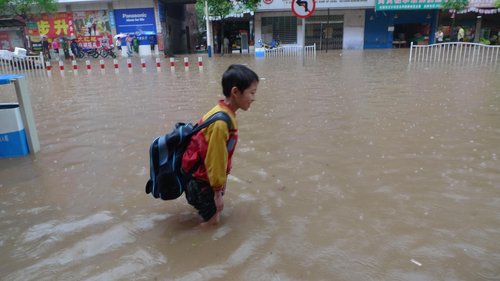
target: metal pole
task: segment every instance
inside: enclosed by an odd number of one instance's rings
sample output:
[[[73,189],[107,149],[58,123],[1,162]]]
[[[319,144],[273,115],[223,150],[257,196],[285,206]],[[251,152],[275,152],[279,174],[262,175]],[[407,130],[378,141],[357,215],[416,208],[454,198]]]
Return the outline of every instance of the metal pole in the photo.
[[[413,41],[411,41],[410,49],[409,62],[410,64],[412,60],[413,45]]]
[[[19,106],[25,129],[30,153],[34,154],[38,152],[40,148],[39,140],[36,128],[34,119],[27,85],[24,77],[18,77],[13,80],[15,86],[17,98],[20,106]]]
[[[328,52],[329,44],[329,24],[330,12],[330,8],[328,8],[327,26],[326,29],[326,53]]]
[[[306,32],[305,24],[306,22],[304,17],[302,20],[302,39],[303,37],[302,44],[302,60],[304,66],[305,64],[305,30]]]
[[[205,13],[206,23],[206,29],[207,45],[208,57],[211,58],[212,56],[212,42],[211,29],[208,11],[208,2],[209,1],[205,0],[205,10],[204,8]]]

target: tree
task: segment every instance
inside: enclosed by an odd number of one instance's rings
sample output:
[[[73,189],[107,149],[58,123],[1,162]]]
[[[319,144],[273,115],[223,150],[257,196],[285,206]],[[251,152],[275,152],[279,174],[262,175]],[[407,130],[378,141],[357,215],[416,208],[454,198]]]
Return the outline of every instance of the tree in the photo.
[[[33,19],[34,16],[43,12],[50,13],[57,11],[57,4],[56,0],[0,0],[0,15],[5,15],[22,18],[25,22]]]
[[[57,7],[56,0],[0,0],[0,16],[8,16],[21,19],[25,23],[33,20],[35,16],[40,14],[43,12],[52,13],[57,11]],[[26,48],[29,46],[26,36],[23,36],[23,43]],[[23,31],[26,32],[25,28]]]
[[[455,14],[457,11],[461,11],[467,8],[469,4],[469,1],[467,0],[449,0],[443,4],[442,5],[441,7],[442,11],[451,10],[452,14],[452,28],[454,28],[455,24]]]
[[[495,2],[495,6],[496,8],[500,8],[500,0],[496,0]]]
[[[221,38],[224,38],[224,21],[230,14],[241,13],[247,11],[255,11],[261,0],[206,0],[208,5],[208,13],[209,17],[215,17],[221,21]],[[197,0],[196,5],[196,13],[198,21],[199,26],[204,26],[204,10],[205,0]]]

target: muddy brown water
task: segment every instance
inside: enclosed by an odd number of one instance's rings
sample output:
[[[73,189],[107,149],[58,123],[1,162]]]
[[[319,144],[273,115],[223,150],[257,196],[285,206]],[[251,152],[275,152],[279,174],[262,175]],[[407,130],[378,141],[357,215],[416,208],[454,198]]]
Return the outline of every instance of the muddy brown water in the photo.
[[[408,65],[408,50],[373,50],[320,53],[314,61],[286,58],[255,59],[251,56],[230,55],[205,62],[203,74],[194,67],[187,74],[179,66],[174,74],[167,67],[160,74],[152,67],[145,74],[136,69],[131,75],[124,68],[119,75],[81,72],[77,78],[68,71],[63,79],[56,71],[51,78],[29,77],[29,88],[42,150],[35,156],[0,160],[0,280],[500,280],[500,71],[498,66],[479,66],[420,64]],[[195,121],[221,97],[220,74],[232,63],[243,63],[255,70],[262,79],[251,111],[238,113],[240,140],[235,155],[220,226],[207,229],[198,228],[199,219],[183,197],[174,201],[158,201],[143,192],[149,173],[148,150],[152,138],[170,130],[175,121]],[[16,98],[11,86],[1,86],[0,101],[12,101]]]

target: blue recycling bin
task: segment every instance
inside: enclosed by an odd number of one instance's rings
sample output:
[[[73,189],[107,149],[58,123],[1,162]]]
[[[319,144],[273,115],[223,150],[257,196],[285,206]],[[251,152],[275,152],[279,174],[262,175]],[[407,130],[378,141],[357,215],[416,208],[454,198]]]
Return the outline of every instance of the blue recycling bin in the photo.
[[[255,48],[255,57],[265,57],[265,48],[259,47],[261,48]]]
[[[0,158],[24,156],[30,153],[37,153],[40,149],[40,145],[31,107],[28,89],[24,75],[7,74],[5,75],[0,75],[0,87],[5,87],[2,85],[13,84],[15,88],[18,103],[4,103],[0,104]]]
[[[0,104],[0,158],[23,156],[27,155],[29,153],[29,149],[25,131],[18,104],[16,103],[7,103],[3,104]]]

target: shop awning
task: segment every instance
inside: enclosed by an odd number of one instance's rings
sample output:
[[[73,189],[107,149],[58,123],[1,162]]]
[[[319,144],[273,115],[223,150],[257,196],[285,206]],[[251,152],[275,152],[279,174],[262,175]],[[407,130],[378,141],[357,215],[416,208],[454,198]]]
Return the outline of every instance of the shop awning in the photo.
[[[463,11],[459,11],[460,14],[465,13],[472,12],[482,14],[493,14],[500,13],[500,8],[496,8],[495,5],[495,0],[469,0],[469,7]]]
[[[254,14],[254,12],[249,10],[247,10],[237,13],[232,13],[228,15],[223,19],[225,20],[230,20],[228,21],[235,20],[251,20]],[[217,16],[209,16],[209,20],[212,21],[220,21],[221,19],[221,17]]]
[[[442,4],[448,0],[436,0],[431,2],[416,0],[376,0],[375,10],[425,10],[440,9]]]
[[[25,24],[22,20],[11,18],[0,18],[0,28],[5,27],[18,27],[25,26]]]

